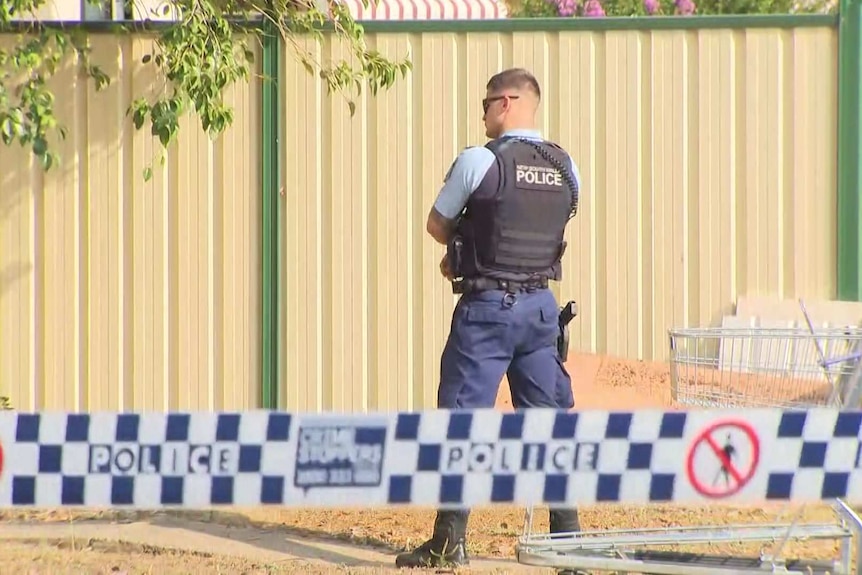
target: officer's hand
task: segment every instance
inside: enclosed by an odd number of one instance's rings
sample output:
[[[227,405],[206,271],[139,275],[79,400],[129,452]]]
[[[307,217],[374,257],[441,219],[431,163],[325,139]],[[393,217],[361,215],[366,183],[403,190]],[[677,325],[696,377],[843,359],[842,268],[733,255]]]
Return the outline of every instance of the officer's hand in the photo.
[[[441,274],[448,280],[453,280],[454,278],[450,269],[449,268],[449,263],[447,255],[444,255],[440,262],[439,267]]]

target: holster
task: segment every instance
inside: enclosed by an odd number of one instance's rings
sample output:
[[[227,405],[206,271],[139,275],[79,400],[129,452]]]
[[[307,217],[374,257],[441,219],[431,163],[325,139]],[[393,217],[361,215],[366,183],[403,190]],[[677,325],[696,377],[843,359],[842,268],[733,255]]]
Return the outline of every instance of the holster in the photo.
[[[577,315],[577,305],[575,301],[570,301],[560,308],[560,312],[558,320],[559,332],[557,339],[557,348],[559,356],[563,362],[567,361],[570,337],[568,325]]]
[[[447,249],[446,256],[449,268],[452,274],[455,279],[451,281],[453,293],[459,294],[464,292],[462,283],[463,279],[456,279],[462,277],[463,247],[463,241],[462,236],[454,235],[447,244]]]
[[[462,237],[455,235],[447,244],[447,250],[446,255],[450,269],[456,278],[462,275],[463,241]]]

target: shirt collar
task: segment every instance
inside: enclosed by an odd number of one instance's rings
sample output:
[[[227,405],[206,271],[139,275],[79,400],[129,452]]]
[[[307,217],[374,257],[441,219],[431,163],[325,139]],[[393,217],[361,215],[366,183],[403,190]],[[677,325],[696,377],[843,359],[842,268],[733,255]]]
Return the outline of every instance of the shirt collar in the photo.
[[[523,137],[537,139],[542,139],[541,132],[537,130],[523,129],[513,129],[505,132],[501,137]]]

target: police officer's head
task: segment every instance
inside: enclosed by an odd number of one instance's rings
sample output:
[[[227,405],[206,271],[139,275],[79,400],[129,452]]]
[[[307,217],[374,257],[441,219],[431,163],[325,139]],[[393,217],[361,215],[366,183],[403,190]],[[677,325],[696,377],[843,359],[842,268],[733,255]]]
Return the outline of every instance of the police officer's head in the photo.
[[[486,129],[486,136],[490,138],[497,138],[508,130],[521,128],[530,129],[534,127],[535,116],[541,97],[540,87],[535,77],[528,71],[522,68],[511,68],[498,73],[491,77],[486,86],[486,96],[483,102],[484,114],[483,118]]]

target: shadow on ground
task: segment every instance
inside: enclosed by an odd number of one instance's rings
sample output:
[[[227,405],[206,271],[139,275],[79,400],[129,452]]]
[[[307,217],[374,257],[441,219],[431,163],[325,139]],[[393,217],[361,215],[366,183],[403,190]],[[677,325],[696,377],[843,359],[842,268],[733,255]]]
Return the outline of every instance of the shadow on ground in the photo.
[[[225,539],[238,542],[261,549],[295,557],[299,559],[322,561],[335,564],[356,567],[391,567],[394,563],[394,554],[399,550],[385,542],[368,538],[360,539],[344,535],[335,535],[318,530],[254,522],[238,514],[217,511],[207,512],[186,512],[162,513],[148,518],[145,522],[157,527],[184,532],[192,531],[214,539]],[[392,554],[392,561],[377,560],[369,558],[381,554]]]
[[[349,533],[330,533],[313,529],[266,523],[248,518],[238,513],[215,511],[116,512],[97,510],[92,513],[70,514],[50,513],[41,519],[13,513],[0,513],[0,541],[40,543],[50,542],[59,549],[69,542],[74,546],[90,551],[117,551],[127,547],[151,555],[177,556],[190,555],[248,561],[281,571],[315,573],[322,569],[360,573],[396,573],[394,561],[398,548],[389,543],[368,537],[356,537]],[[517,563],[514,559],[482,556],[474,553],[469,567],[463,570],[470,573],[515,573],[527,570],[533,574],[546,571]]]

